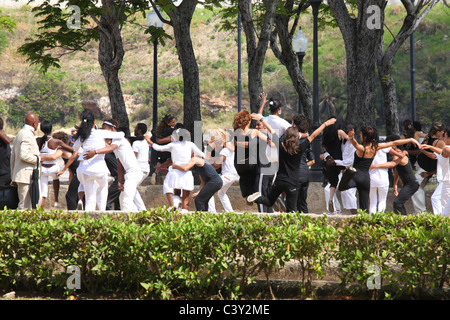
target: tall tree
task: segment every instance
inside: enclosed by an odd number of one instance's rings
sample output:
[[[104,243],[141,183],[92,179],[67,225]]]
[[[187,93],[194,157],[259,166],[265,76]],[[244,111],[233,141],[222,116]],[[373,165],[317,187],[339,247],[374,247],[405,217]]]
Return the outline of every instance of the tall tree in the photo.
[[[303,107],[304,113],[311,124],[313,119],[312,104],[312,92],[301,71],[297,57],[292,47],[292,41],[298,26],[298,22],[301,12],[305,11],[309,6],[308,0],[286,0],[280,2],[281,9],[277,11],[274,20],[274,27],[270,39],[270,45],[274,54],[277,58],[286,68]]]
[[[347,104],[347,121],[353,123],[359,128],[366,125],[375,125],[375,119],[374,104],[375,98],[375,91],[376,69],[379,46],[379,40],[382,36],[382,27],[384,20],[384,14],[376,15],[377,7],[382,13],[387,3],[386,0],[334,0],[332,1],[327,1],[343,37],[346,54],[347,82],[348,99]]]
[[[420,0],[414,5],[411,0],[401,0],[406,12],[406,16],[400,29],[396,35],[384,51],[383,36],[379,40],[379,45],[377,61],[377,67],[379,79],[383,94],[385,112],[386,130],[386,135],[399,134],[399,125],[397,107],[397,99],[395,83],[391,74],[395,56],[399,49],[415,30],[428,13],[440,0]]]
[[[250,104],[250,108],[252,112],[257,112],[259,108],[259,95],[263,92],[262,71],[264,60],[269,43],[275,16],[278,0],[263,0],[259,1],[243,0],[233,0],[231,6],[223,10],[225,17],[231,17],[237,14],[236,7],[241,14],[242,26],[245,34],[248,64],[248,84]]]
[[[98,59],[107,87],[111,106],[112,116],[118,120],[120,125],[129,131],[129,121],[125,105],[119,77],[119,73],[125,52],[123,46],[121,30],[128,17],[138,12],[144,14],[148,6],[144,0],[129,1],[123,0],[60,0],[56,1],[45,0],[31,9],[36,17],[40,17],[38,33],[27,40],[18,50],[32,64],[39,65],[41,71],[45,73],[51,67],[60,67],[60,58],[69,53],[77,51],[85,51],[85,47],[90,41],[95,40],[99,42]],[[30,4],[36,0],[30,0]]]
[[[166,0],[149,0],[154,8],[159,7],[162,11],[166,13],[169,19],[164,19],[163,15],[159,15],[161,20],[169,25],[173,28],[176,47],[182,70],[184,86],[183,105],[184,103],[184,115],[183,123],[187,130],[194,134],[194,121],[201,121],[199,70],[191,38],[190,27],[193,15],[197,4],[201,3],[209,8],[215,5],[220,6],[219,1],[209,1],[183,0],[179,5],[174,4],[178,1]]]

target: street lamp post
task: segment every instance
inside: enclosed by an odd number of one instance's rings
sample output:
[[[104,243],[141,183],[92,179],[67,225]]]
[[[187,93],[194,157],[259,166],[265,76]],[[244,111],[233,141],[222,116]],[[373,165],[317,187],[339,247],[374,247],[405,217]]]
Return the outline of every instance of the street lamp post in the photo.
[[[238,35],[237,39],[238,51],[238,98],[238,112],[242,111],[241,110],[242,98],[242,85],[241,64],[241,16],[240,12],[238,12]]]
[[[308,0],[313,10],[313,79],[313,123],[312,128],[313,130],[317,129],[320,125],[319,120],[319,93],[318,70],[318,28],[317,24],[319,7],[323,0]],[[319,182],[323,181],[323,176],[322,169],[320,163],[320,155],[322,152],[321,142],[322,140],[322,133],[313,140],[312,147],[315,159],[315,164],[311,167],[310,176],[310,181],[315,182]]]
[[[156,38],[153,42],[154,46],[154,61],[153,84],[153,128],[156,129],[158,122],[158,85],[157,62],[157,47],[158,41]],[[155,10],[152,10],[147,16],[147,24],[149,27],[152,26],[158,28],[162,28],[164,24],[160,19],[157,14]]]
[[[410,71],[411,93],[411,105],[412,117],[412,121],[416,121],[416,100],[415,75],[416,71],[415,66],[415,45],[414,34],[413,32],[410,36]],[[412,4],[414,7],[414,0],[412,0]]]
[[[300,28],[295,38],[293,38],[292,42],[293,48],[296,53],[298,60],[300,71],[301,73],[302,71],[303,59],[308,46],[308,40],[303,33],[303,32]],[[299,99],[298,104],[298,113],[301,114],[303,113],[302,102],[301,104],[300,94],[298,98]]]

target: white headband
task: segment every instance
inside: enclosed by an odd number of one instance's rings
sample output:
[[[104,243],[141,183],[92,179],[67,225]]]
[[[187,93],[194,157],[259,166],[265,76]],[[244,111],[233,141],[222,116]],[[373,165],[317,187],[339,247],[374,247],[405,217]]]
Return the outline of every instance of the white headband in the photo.
[[[102,123],[112,127],[116,128],[116,126],[108,121],[105,121]]]

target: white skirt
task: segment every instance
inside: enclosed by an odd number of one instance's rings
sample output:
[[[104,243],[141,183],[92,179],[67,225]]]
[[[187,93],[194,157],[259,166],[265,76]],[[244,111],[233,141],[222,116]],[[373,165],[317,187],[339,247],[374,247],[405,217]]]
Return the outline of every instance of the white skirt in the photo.
[[[180,189],[190,191],[194,190],[194,179],[191,171],[181,171],[177,169],[174,169],[170,166],[164,182],[169,188],[176,189]]]

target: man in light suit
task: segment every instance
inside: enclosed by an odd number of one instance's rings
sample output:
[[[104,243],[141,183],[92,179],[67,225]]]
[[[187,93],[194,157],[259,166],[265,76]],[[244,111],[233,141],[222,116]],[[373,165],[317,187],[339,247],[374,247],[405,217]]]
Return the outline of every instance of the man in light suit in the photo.
[[[40,156],[39,148],[35,136],[35,132],[39,124],[39,117],[33,113],[28,113],[25,118],[25,124],[14,139],[11,160],[11,169],[12,173],[11,177],[12,183],[17,185],[18,189],[19,201],[18,210],[28,209],[32,209],[31,199],[29,194],[29,190],[33,169],[35,169],[37,164],[37,156]]]

